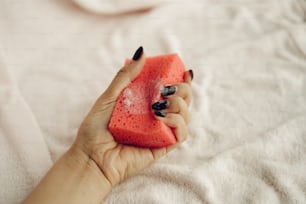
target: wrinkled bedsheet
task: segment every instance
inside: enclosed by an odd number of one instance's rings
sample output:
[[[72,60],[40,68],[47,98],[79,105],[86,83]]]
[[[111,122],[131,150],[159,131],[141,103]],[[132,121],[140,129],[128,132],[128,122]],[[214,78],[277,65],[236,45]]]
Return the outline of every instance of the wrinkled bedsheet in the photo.
[[[22,1],[0,0],[0,185],[0,203],[19,203],[33,188],[54,162],[72,143],[82,120],[96,99],[108,85],[127,57],[131,57],[136,48],[142,44],[147,55],[157,55],[175,52],[179,54],[187,67],[194,70],[195,77],[192,85],[193,97],[188,139],[184,144],[133,178],[115,187],[103,203],[177,203],[306,203],[306,15],[306,0],[248,0],[244,1],[210,0],[169,0],[151,4],[147,1],[134,1],[135,8],[130,3],[122,4],[118,1],[108,1],[32,0]]]

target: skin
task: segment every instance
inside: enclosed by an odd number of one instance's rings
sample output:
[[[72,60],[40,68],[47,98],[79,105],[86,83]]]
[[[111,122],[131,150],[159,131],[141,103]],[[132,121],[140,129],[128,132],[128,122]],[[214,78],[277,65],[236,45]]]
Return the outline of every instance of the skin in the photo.
[[[141,148],[119,144],[114,140],[108,129],[108,124],[117,99],[122,89],[128,85],[140,72],[145,62],[145,55],[143,54],[141,58],[123,67],[117,74],[107,89],[98,99],[82,123],[80,127],[75,141],[71,147],[54,165],[34,190],[28,196],[24,201],[23,204],[66,203],[100,203],[107,195],[113,187],[136,174],[164,155],[171,151],[186,139],[187,135],[187,126],[189,119],[189,113],[188,108],[191,98],[191,86],[190,88],[191,77],[189,72],[185,72],[185,83],[175,84],[177,88],[176,93],[165,98],[169,101],[169,107],[163,111],[166,113],[166,117],[159,117],[155,116],[156,119],[162,121],[169,126],[173,128],[178,142],[174,145],[159,149]]]

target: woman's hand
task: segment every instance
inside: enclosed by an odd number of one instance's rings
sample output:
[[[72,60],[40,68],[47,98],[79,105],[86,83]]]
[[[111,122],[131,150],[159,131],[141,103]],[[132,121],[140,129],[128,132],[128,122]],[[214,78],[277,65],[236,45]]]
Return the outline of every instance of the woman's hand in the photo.
[[[145,62],[145,57],[143,53],[142,46],[136,52],[131,63],[123,67],[118,73],[108,88],[98,99],[79,128],[78,134],[76,140],[71,149],[72,152],[80,152],[94,162],[105,177],[109,185],[110,189],[116,184],[137,173],[141,170],[146,167],[159,158],[167,153],[187,138],[187,125],[189,118],[188,106],[191,98],[191,89],[190,85],[193,75],[191,70],[185,73],[185,82],[165,87],[161,94],[164,96],[166,101],[161,101],[152,105],[157,120],[163,121],[164,123],[173,128],[178,142],[175,145],[159,149],[141,148],[119,144],[114,140],[108,129],[108,124],[117,99],[120,93],[140,72]]]
[[[111,134],[108,130],[108,124],[117,99],[122,89],[128,85],[140,72],[145,62],[142,46],[136,52],[131,63],[121,69],[108,88],[97,101],[81,125],[76,140],[72,146],[52,167],[36,187],[27,197],[23,202],[25,204],[55,203],[59,204],[70,203],[78,204],[89,203],[100,203],[109,192],[113,186],[127,178],[137,173],[168,152],[186,139],[187,133],[187,125],[189,116],[188,107],[190,101],[191,95],[190,83],[193,76],[192,71],[185,72],[185,82],[165,87],[161,92],[165,99],[151,105],[157,120],[162,121],[174,129],[178,143],[172,146],[159,149],[140,148],[119,144],[114,140]]]

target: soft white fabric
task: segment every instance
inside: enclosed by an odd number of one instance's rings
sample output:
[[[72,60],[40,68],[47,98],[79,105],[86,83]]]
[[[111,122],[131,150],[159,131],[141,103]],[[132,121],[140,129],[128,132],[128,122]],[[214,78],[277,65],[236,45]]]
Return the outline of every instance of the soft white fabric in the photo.
[[[149,0],[98,0],[74,0],[75,3],[91,12],[102,14],[106,14],[108,15],[113,14],[128,13],[126,12],[140,11],[144,10],[151,9],[169,0],[153,0],[155,1]]]
[[[34,186],[51,165],[71,144],[82,120],[96,99],[108,85],[126,57],[130,57],[139,45],[143,45],[148,56],[174,52],[179,53],[187,67],[194,70],[195,76],[192,87],[194,96],[191,107],[190,135],[182,146],[136,176],[115,187],[104,203],[267,203],[306,203],[306,197],[306,10],[305,0],[238,1],[216,0],[182,0],[161,4],[151,10],[115,16],[101,16],[85,12],[70,1],[35,0],[17,1],[1,0],[0,5],[0,68],[0,173],[0,203],[18,203]]]
[[[45,140],[41,136],[41,132],[34,116],[26,103],[20,93],[6,66],[2,62],[0,65],[0,127],[0,148],[2,152],[0,155],[0,162],[1,182],[0,199],[1,203],[18,203],[37,183],[52,164],[51,158]],[[2,55],[0,58],[2,61]]]

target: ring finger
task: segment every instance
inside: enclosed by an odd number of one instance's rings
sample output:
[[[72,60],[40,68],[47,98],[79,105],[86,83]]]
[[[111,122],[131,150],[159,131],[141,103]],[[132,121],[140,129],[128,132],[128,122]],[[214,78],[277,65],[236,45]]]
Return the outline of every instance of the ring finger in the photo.
[[[181,115],[186,123],[190,122],[189,121],[189,115],[188,106],[185,100],[178,96],[174,95],[170,96],[167,99],[155,102],[156,103],[152,104],[152,109],[155,111],[164,111],[162,112],[166,114],[169,113],[176,113]]]
[[[174,95],[178,96],[182,98],[186,101],[186,102],[188,106],[191,100],[191,88],[189,83],[179,83],[181,84],[177,84],[165,86],[161,89],[161,95],[166,98],[168,98],[170,96]]]

